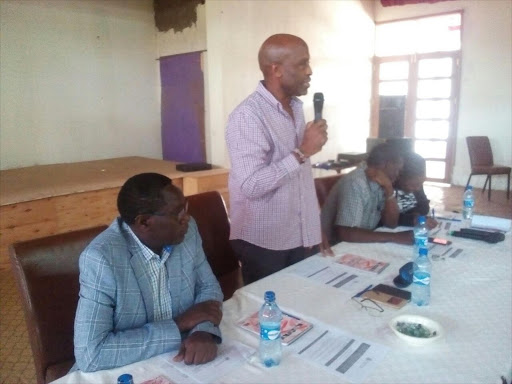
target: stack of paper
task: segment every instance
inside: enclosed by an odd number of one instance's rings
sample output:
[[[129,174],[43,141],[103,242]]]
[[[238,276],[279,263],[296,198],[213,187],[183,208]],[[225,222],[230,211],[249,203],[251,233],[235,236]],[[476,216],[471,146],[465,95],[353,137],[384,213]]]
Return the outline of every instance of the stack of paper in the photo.
[[[497,217],[487,216],[474,215],[472,219],[471,226],[472,228],[476,228],[492,230],[498,230],[504,232],[510,231],[512,222],[511,220]]]

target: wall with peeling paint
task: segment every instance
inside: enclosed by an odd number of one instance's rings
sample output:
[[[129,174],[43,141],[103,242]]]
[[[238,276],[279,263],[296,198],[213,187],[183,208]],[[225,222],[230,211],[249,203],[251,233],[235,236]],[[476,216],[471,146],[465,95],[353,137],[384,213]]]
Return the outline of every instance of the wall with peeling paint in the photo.
[[[196,9],[198,5],[205,3],[205,0],[153,0],[154,7],[155,23],[158,31],[165,32],[172,29],[177,33],[183,31],[183,30],[192,26],[197,22],[197,14]]]
[[[172,55],[206,50],[206,30],[205,5],[200,4],[196,8],[196,22],[177,33],[173,28],[166,31],[159,31],[157,34],[157,41],[158,57],[162,57]]]

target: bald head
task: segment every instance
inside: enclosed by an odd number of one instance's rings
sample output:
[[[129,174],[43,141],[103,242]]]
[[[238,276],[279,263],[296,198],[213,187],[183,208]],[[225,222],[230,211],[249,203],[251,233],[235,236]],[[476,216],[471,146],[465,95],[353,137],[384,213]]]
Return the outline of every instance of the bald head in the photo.
[[[298,47],[303,47],[307,48],[307,45],[304,40],[296,36],[288,34],[275,34],[266,39],[260,48],[258,56],[259,66],[265,77],[268,75],[272,64],[280,64]]]

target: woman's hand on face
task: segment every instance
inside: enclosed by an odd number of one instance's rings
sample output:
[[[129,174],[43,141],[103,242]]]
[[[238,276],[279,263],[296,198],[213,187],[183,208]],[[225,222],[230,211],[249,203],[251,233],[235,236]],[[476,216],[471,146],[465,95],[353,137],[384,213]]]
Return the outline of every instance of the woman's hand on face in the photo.
[[[426,220],[426,225],[429,230],[430,230],[437,227],[438,226],[438,222],[433,218],[431,217],[427,217]]]

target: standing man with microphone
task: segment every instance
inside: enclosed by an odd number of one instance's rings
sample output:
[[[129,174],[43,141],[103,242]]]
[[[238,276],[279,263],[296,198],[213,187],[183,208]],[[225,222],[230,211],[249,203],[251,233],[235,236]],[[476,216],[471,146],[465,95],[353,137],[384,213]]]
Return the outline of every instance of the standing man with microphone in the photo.
[[[324,99],[315,94],[315,121],[305,124],[302,102],[296,96],[306,95],[312,74],[308,46],[300,37],[287,34],[276,34],[266,39],[259,50],[258,59],[264,80],[259,83],[254,93],[249,96],[230,114],[226,131],[226,140],[231,162],[229,181],[231,232],[230,237],[232,246],[242,264],[243,283],[248,284],[304,259],[311,247],[321,244],[320,216],[317,198],[313,180],[310,157],[320,151],[327,140],[327,123],[320,117]]]

